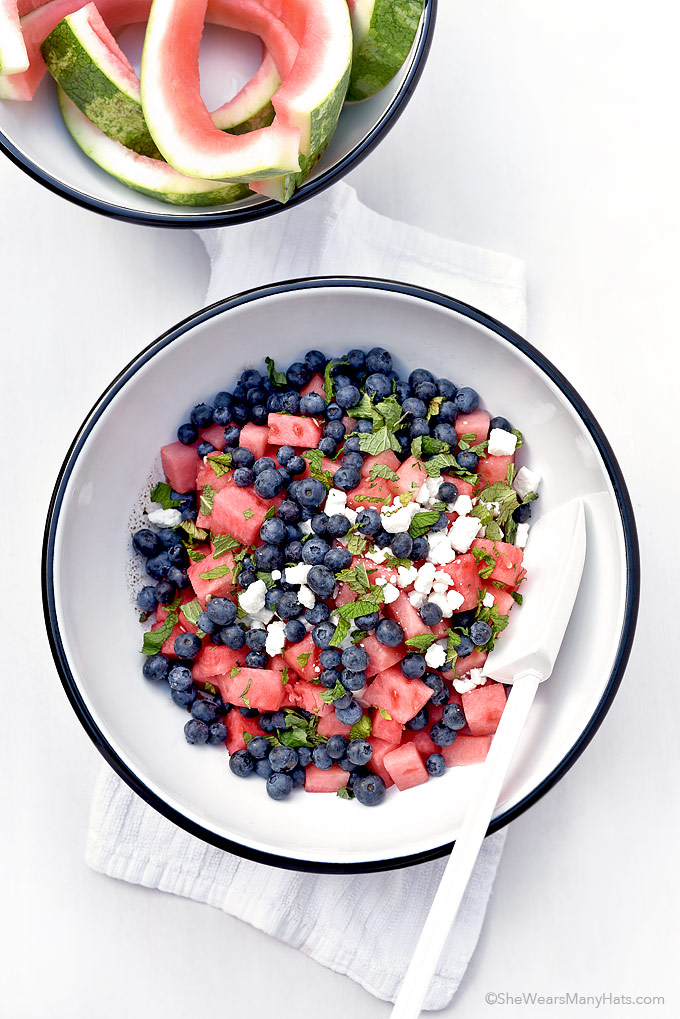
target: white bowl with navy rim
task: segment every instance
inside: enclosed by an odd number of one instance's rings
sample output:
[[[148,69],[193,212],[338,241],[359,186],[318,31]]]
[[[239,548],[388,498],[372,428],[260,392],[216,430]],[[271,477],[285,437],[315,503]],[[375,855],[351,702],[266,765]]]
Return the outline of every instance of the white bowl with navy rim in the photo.
[[[171,702],[166,690],[141,678],[141,628],[130,602],[125,569],[130,545],[129,515],[161,446],[171,440],[185,410],[232,385],[237,374],[248,365],[260,366],[268,354],[282,366],[299,358],[311,346],[336,355],[353,346],[382,345],[391,351],[401,374],[422,365],[477,389],[490,412],[508,417],[527,437],[518,459],[543,476],[536,512],[545,512],[578,494],[585,501],[589,544],[581,590],[552,679],[539,690],[489,830],[496,831],[529,807],[566,773],[600,726],[621,681],[635,630],[640,562],[632,507],[615,456],[591,412],[561,373],[518,334],[481,312],[442,294],[391,281],[343,277],[289,281],[237,295],[196,313],[144,349],[106,389],[77,434],[57,480],[47,520],[43,557],[44,606],[51,646],[59,675],[77,716],[109,764],[146,802],[187,831],[221,848],[271,865],[324,872],[358,872],[399,867],[446,855],[456,837],[479,767],[459,767],[404,793],[391,789],[382,805],[373,809],[330,795],[296,792],[283,803],[268,799],[262,780],[233,777],[223,747],[189,747],[182,734],[186,714]],[[521,607],[512,612],[510,627],[522,626]],[[523,588],[526,599],[533,596],[530,577]]]
[[[339,180],[360,163],[395,124],[415,90],[427,58],[435,25],[437,0],[425,0],[421,22],[408,57],[398,74],[387,86],[370,99],[345,105],[329,147],[311,175],[286,205],[255,195],[232,204],[200,208],[173,206],[135,192],[105,172],[81,152],[69,134],[60,115],[54,81],[46,74],[32,102],[0,100],[0,150],[35,180],[61,196],[96,212],[134,223],[165,227],[205,228],[251,221],[283,211],[317,194]],[[252,36],[244,41],[244,33],[207,26],[201,54],[201,92],[211,110],[223,103],[225,77],[230,87],[228,94],[235,94],[257,70],[260,50]],[[121,45],[138,73],[144,26],[132,26],[119,35]]]

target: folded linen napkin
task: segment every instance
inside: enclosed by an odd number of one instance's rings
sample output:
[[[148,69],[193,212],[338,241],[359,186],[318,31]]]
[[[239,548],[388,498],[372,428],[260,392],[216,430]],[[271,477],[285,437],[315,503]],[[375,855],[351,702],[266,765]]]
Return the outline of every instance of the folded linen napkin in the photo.
[[[350,977],[380,999],[394,1001],[446,862],[441,860],[397,871],[369,875],[335,876],[294,873],[247,861],[207,845],[170,823],[141,800],[107,767],[99,777],[92,806],[87,853],[87,864],[106,875],[212,904],[295,947],[322,964]],[[313,200],[254,224],[199,233],[211,258],[212,268],[207,303],[270,282],[313,275],[364,275],[392,278],[441,290],[484,310],[522,332],[526,321],[524,264],[510,257],[459,244],[377,214],[362,204],[351,187],[341,184]],[[486,839],[425,1002],[426,1009],[443,1009],[454,995],[477,943],[506,834],[504,830]],[[349,932],[364,931],[360,944]]]

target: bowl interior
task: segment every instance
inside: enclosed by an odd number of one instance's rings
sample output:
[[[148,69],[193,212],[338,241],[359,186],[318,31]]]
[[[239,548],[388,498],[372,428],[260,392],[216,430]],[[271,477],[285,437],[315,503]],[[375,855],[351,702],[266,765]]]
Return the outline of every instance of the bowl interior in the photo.
[[[0,144],[6,139],[20,161],[36,172],[51,186],[72,191],[81,199],[85,198],[127,217],[160,217],[180,225],[184,221],[224,221],[226,217],[241,218],[250,210],[253,215],[280,210],[279,204],[256,195],[232,204],[191,209],[166,204],[132,190],[102,170],[83,154],[70,136],[60,115],[54,81],[47,73],[32,102],[0,101]],[[353,157],[380,124],[386,127],[392,113],[404,98],[404,85],[421,50],[426,20],[424,16],[409,56],[399,72],[386,88],[367,101],[345,105],[329,147],[298,195],[309,193],[319,181],[341,167],[345,173]],[[242,32],[208,25],[203,38],[200,61],[202,95],[209,109],[214,109],[237,93],[256,71],[261,59],[261,44],[257,38]],[[131,25],[119,34],[120,45],[139,74],[144,30],[143,25]]]
[[[622,520],[607,470],[587,427],[565,395],[526,354],[488,328],[455,311],[415,296],[370,288],[327,286],[286,291],[244,302],[205,319],[171,341],[161,341],[142,356],[95,420],[65,481],[57,521],[53,563],[56,622],[70,670],[95,724],[134,775],[172,808],[215,835],[280,857],[319,863],[358,863],[395,858],[431,850],[454,839],[478,774],[476,767],[450,769],[443,777],[403,794],[392,790],[377,811],[332,796],[296,795],[284,804],[269,801],[262,783],[233,778],[222,749],[189,747],[182,736],[184,717],[165,692],[141,679],[140,630],[129,592],[129,513],[144,490],[162,444],[173,440],[176,426],[194,404],[233,384],[234,377],[247,365],[261,366],[267,353],[285,365],[313,346],[335,354],[353,346],[383,345],[391,350],[402,373],[421,365],[479,390],[490,412],[503,414],[525,433],[526,443],[517,458],[542,474],[540,512],[546,512],[578,494],[586,500],[589,551],[580,594],[553,677],[540,690],[502,794],[497,817],[533,792],[570,752],[591,720],[610,678],[621,637],[625,609],[626,565]],[[521,609],[514,610],[511,627],[522,625]],[[536,597],[530,578],[524,588],[525,597]]]

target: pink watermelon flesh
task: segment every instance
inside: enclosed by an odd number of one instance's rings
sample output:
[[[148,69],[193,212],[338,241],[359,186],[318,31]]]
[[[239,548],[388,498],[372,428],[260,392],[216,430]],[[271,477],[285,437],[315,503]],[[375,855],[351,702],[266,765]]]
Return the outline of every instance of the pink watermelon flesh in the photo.
[[[416,493],[427,479],[428,476],[424,465],[421,460],[415,457],[409,457],[400,467],[397,472],[399,476],[399,481],[396,485],[396,491],[401,494]]]
[[[464,415],[458,415],[455,422],[455,429],[459,439],[464,435],[469,434],[474,435],[474,438],[467,440],[471,446],[482,442],[487,439],[489,434],[490,416],[488,412],[484,410],[479,409],[470,414]]]
[[[334,711],[322,717],[319,722],[317,732],[322,736],[328,737],[335,734],[346,736],[348,739],[352,726],[341,723],[338,719]]]
[[[372,735],[378,739],[387,743],[397,745],[401,742],[404,725],[395,719],[387,719],[382,716],[376,707],[371,713],[372,729]]]
[[[330,704],[326,704],[321,698],[320,693],[323,688],[319,686],[303,680],[298,680],[291,688],[289,695],[290,700],[293,706],[300,707],[321,717],[334,711]]]
[[[360,642],[360,646],[369,654],[369,664],[366,670],[368,677],[375,676],[378,672],[383,672],[400,661],[404,657],[405,649],[403,644],[395,648],[388,647],[380,643],[372,632]]]
[[[491,736],[475,736],[459,734],[454,743],[448,747],[441,748],[440,751],[444,757],[447,767],[470,765],[484,762],[491,744]]]
[[[235,600],[234,588],[235,584],[233,572],[235,565],[235,561],[232,553],[228,552],[217,560],[211,554],[201,561],[190,563],[187,572],[191,585],[198,599],[204,608],[209,597],[230,597]],[[221,577],[210,580],[202,579],[201,574],[210,572],[217,567],[228,566],[230,571]]]
[[[200,431],[200,437],[201,441],[208,441],[214,446],[216,450],[220,451],[224,450],[226,443],[224,437],[224,427],[219,425],[213,425]]]
[[[363,508],[375,508],[379,512],[382,507],[392,504],[395,493],[395,483],[382,479],[377,478],[373,480],[364,479],[357,487],[347,494],[347,504],[350,508],[358,511]],[[335,470],[338,464],[334,464]]]
[[[394,472],[398,472],[401,466],[400,462],[392,450],[387,450],[378,455],[369,455],[365,457],[361,471],[362,478],[368,479],[372,468],[376,465],[382,465],[387,467]]]
[[[263,735],[258,718],[249,718],[243,717],[237,710],[233,710],[225,717],[225,723],[227,727],[227,732],[226,745],[230,755],[247,747],[243,736],[244,731],[253,735]]]
[[[181,493],[192,492],[196,487],[196,478],[201,462],[194,446],[187,446],[179,442],[175,442],[161,447],[161,462],[165,476],[172,489]]]
[[[488,580],[496,580],[509,586],[516,585],[523,559],[523,553],[521,549],[508,543],[479,538],[474,540],[472,547],[480,548],[491,554],[497,562]]]
[[[406,743],[386,753],[383,759],[383,764],[399,790],[402,791],[428,781],[429,776],[424,764],[422,757],[413,743]]]
[[[310,380],[300,391],[300,396],[302,397],[314,393],[320,395],[325,399],[325,390],[323,377],[317,373],[312,376]]]
[[[508,465],[514,463],[514,453],[513,455],[491,456],[480,459],[478,469],[478,473],[481,480],[479,487],[480,490],[490,485],[500,482],[506,482]]]
[[[245,657],[243,651],[237,651],[231,650],[222,645],[207,644],[202,647],[191,670],[195,682],[206,682],[212,678],[226,675],[235,667],[241,667]]]
[[[423,622],[417,610],[413,607],[405,594],[400,594],[398,598],[386,607],[386,614],[391,617],[399,623],[404,631],[406,639],[432,632],[428,626]]]
[[[320,650],[314,643],[310,632],[303,640],[284,649],[283,656],[287,666],[301,679],[308,681],[318,678],[320,671]]]
[[[322,436],[322,428],[312,419],[301,416],[271,413],[268,415],[269,443],[276,446],[289,445],[297,448],[312,449],[316,447]]]
[[[453,582],[452,588],[464,597],[464,601],[457,611],[462,611],[476,608],[478,596],[478,590],[483,586],[478,573],[479,568],[473,555],[467,553],[459,556],[452,562],[440,568],[451,577]]]
[[[432,690],[419,680],[408,680],[403,676],[399,667],[395,665],[378,675],[368,687],[364,698],[368,704],[384,710],[394,719],[399,722],[404,723],[414,717],[430,698]]]
[[[274,670],[243,668],[233,676],[229,674],[222,677],[220,684],[223,699],[237,706],[249,706],[262,712],[275,711],[280,708],[284,695],[281,673]]]
[[[429,734],[431,726],[433,722],[424,729],[416,732],[405,730],[403,741],[405,743],[412,743],[416,748],[423,758],[425,758],[434,753],[441,753],[441,748],[432,742]]]
[[[222,534],[230,534],[244,545],[254,543],[258,536],[260,528],[273,501],[261,499],[252,488],[239,488],[235,486],[229,486],[215,495],[211,517],[213,530]]]
[[[385,755],[395,749],[395,744],[372,735],[369,740],[373,750],[373,754],[368,767],[382,778],[387,788],[394,785],[394,781],[383,763]]]
[[[470,732],[474,736],[482,736],[494,734],[497,728],[507,699],[504,685],[487,680],[485,685],[462,694],[463,708]]]
[[[305,781],[304,786],[306,792],[315,793],[337,793],[338,790],[347,784],[349,778],[349,774],[340,769],[337,765],[333,765],[330,769],[324,771],[319,769],[314,765],[310,763],[305,770]]]
[[[487,591],[493,595],[495,604],[498,610],[499,614],[504,615],[508,614],[515,604],[515,602],[510,592],[504,589],[495,588],[493,585],[485,585]]]
[[[268,444],[269,431],[267,427],[256,425],[249,421],[241,430],[239,445],[250,449],[257,460],[264,455]]]

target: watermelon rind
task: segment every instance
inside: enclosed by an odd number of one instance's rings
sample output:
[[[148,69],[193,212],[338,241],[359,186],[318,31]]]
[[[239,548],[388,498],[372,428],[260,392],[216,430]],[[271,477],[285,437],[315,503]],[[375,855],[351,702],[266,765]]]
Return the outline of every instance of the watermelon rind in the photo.
[[[180,173],[166,163],[137,153],[124,147],[121,143],[109,137],[87,119],[60,87],[58,93],[60,107],[68,131],[85,154],[104,170],[132,189],[153,198],[176,206],[211,206],[231,203],[247,197],[249,192],[245,184],[222,183],[189,177]]]
[[[17,5],[17,0],[0,0],[0,75],[9,75],[25,71],[29,65],[29,59],[22,33]]]
[[[64,91],[88,119],[107,135],[133,151],[152,158],[160,159],[161,155],[147,127],[142,109],[138,77],[101,18],[94,3],[64,18],[48,36],[42,45],[42,53],[48,69]]]
[[[381,90],[393,79],[403,65],[408,56],[417,32],[423,12],[424,0],[354,0],[349,4],[354,38],[354,51],[347,98],[350,103],[367,99]]]
[[[268,126],[273,122],[275,114],[271,99],[281,84],[281,77],[271,54],[265,49],[261,66],[249,82],[230,100],[210,114],[214,124],[221,130],[235,134],[240,134]]]

